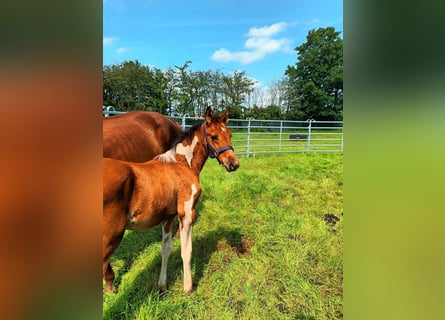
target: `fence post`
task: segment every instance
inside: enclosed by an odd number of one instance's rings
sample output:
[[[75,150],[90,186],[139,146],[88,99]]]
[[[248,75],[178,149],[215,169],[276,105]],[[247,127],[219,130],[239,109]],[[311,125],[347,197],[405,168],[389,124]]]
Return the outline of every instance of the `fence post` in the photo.
[[[316,122],[315,121],[314,119],[308,119],[307,122],[309,123],[308,126],[308,137],[307,152],[310,152],[311,150],[311,126],[312,122]]]
[[[282,137],[283,125],[283,121],[280,121],[280,134],[279,138],[280,136],[279,141],[279,152],[283,151],[282,150]]]
[[[246,157],[248,158],[250,154],[250,134],[251,124],[251,120],[249,117],[248,121],[248,125],[247,140],[246,153]]]
[[[182,115],[181,126],[183,131],[185,131],[186,127],[186,115],[184,114]]]

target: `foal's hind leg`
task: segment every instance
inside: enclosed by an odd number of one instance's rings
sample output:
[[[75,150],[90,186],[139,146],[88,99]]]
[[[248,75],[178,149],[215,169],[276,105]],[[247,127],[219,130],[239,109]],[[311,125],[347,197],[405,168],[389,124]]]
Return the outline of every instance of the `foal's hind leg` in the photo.
[[[109,262],[108,262],[106,266],[107,267],[102,267],[106,270],[103,270],[103,272],[105,280],[105,291],[109,291],[114,293],[118,291],[116,289],[113,285],[113,283],[115,276],[114,272]]]
[[[122,240],[124,233],[123,231],[122,233],[111,237],[106,234],[103,235],[103,274],[105,281],[105,291],[116,292],[117,291],[113,284],[114,279],[115,275],[111,266],[110,261],[112,255]]]
[[[171,219],[167,220],[162,223],[162,259],[161,270],[159,279],[158,284],[161,292],[167,291],[166,279],[167,275],[166,276],[167,270],[167,265],[168,259],[170,255],[172,246],[172,234],[174,215]]]

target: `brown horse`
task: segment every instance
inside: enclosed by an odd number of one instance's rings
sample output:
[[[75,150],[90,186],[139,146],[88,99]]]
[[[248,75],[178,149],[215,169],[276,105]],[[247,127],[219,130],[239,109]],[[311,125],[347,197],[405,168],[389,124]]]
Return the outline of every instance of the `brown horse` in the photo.
[[[137,111],[133,111],[127,113],[110,117],[103,118],[103,156],[110,158],[134,162],[144,162],[152,159],[156,156],[169,150],[178,137],[182,134],[182,130],[179,124],[157,112]]]
[[[184,133],[170,150],[145,163],[133,163],[106,158],[103,161],[103,273],[105,280],[105,290],[116,291],[113,285],[114,273],[110,264],[110,258],[122,240],[125,229],[136,230],[144,230],[162,223],[162,260],[161,269],[158,285],[162,291],[166,291],[166,280],[167,262],[172,248],[172,221],[177,214],[179,222],[181,249],[181,256],[183,260],[184,278],[184,291],[188,293],[192,292],[191,263],[192,241],[191,237],[192,227],[195,221],[195,207],[201,192],[199,181],[199,175],[208,157],[215,158],[230,172],[236,170],[240,165],[231,145],[231,132],[227,126],[228,120],[228,110],[216,117],[210,107],[206,109],[205,120],[200,124],[194,126]]]

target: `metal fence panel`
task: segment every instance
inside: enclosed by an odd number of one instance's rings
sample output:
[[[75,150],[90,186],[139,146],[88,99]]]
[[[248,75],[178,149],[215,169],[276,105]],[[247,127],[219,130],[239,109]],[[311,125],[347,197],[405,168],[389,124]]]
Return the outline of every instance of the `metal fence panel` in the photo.
[[[249,157],[257,154],[278,153],[321,152],[343,152],[343,121],[318,121],[311,119],[304,121],[276,120],[236,119],[230,119],[229,126],[233,135],[232,142],[236,155]],[[184,117],[169,117],[181,124],[183,130],[203,121],[203,118]],[[103,116],[109,116],[125,113],[116,111],[110,107],[103,107]]]

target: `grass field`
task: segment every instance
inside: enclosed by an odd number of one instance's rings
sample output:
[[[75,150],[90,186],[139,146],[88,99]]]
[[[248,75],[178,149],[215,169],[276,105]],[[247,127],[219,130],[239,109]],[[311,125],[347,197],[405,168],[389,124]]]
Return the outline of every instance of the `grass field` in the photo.
[[[182,287],[182,265],[179,239],[174,239],[167,275],[169,293],[160,296],[157,285],[161,262],[161,231],[159,226],[143,232],[133,232],[127,231],[123,242],[111,260],[116,273],[117,294],[103,295],[103,319],[317,319],[341,319],[343,315],[343,200],[342,187],[343,155],[338,153],[297,154],[285,155],[266,155],[240,159],[241,165],[237,172],[228,173],[213,160],[208,160],[201,174],[202,194],[197,206],[198,218],[193,230],[192,272],[194,291],[191,295],[184,294]]]

